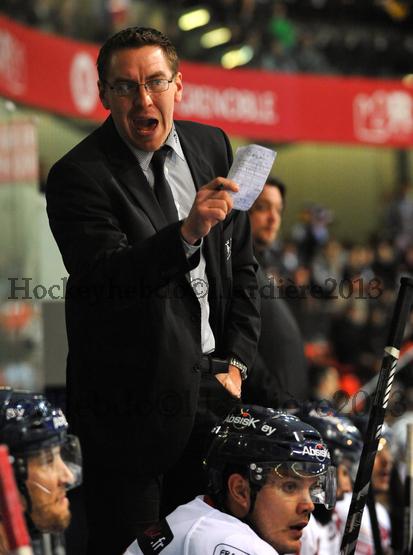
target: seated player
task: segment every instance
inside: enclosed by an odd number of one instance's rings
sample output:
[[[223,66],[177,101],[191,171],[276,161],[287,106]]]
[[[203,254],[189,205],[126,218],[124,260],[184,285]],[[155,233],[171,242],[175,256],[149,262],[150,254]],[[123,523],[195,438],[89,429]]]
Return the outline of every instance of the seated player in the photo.
[[[197,497],[192,501],[179,507],[156,526],[149,529],[130,546],[125,555],[152,554],[177,555],[271,555],[295,552],[300,548],[300,539],[316,502],[332,507],[335,501],[335,469],[331,466],[329,452],[320,435],[315,429],[294,416],[270,409],[251,405],[235,408],[213,432],[214,436],[205,463],[209,481],[208,494]]]
[[[9,388],[0,388],[0,443],[7,445],[13,462],[13,469],[17,485],[21,495],[24,513],[35,553],[41,552],[42,534],[47,532],[56,533],[63,532],[69,524],[71,516],[66,491],[81,483],[81,458],[79,442],[76,437],[67,434],[67,421],[61,409],[52,407],[44,396],[26,392],[13,391]],[[0,509],[0,555],[5,555],[9,552],[5,530]]]
[[[389,513],[383,502],[390,494],[390,479],[392,467],[394,462],[391,449],[392,439],[392,432],[389,426],[384,422],[381,431],[382,436],[380,439],[371,476],[371,486],[375,500],[374,504],[370,508],[367,504],[364,509],[359,532],[358,539],[355,550],[355,555],[374,555],[378,550],[375,546],[375,541],[380,543],[382,552],[387,554],[391,552],[391,523]],[[347,494],[337,503],[335,510],[339,518],[341,536],[344,532],[352,496]],[[373,521],[370,511],[374,508]],[[376,540],[373,527],[375,522]]]
[[[315,428],[319,431],[330,452],[332,465],[337,468],[337,488],[336,497],[337,501],[343,500],[345,495],[352,493],[352,486],[357,473],[358,464],[363,446],[362,438],[359,431],[349,418],[329,413],[324,413],[322,405],[315,404],[306,406],[296,414],[301,419]],[[303,534],[300,555],[327,555],[338,554],[340,550],[341,538],[340,519],[335,511],[329,510],[319,504],[311,517],[308,525]]]

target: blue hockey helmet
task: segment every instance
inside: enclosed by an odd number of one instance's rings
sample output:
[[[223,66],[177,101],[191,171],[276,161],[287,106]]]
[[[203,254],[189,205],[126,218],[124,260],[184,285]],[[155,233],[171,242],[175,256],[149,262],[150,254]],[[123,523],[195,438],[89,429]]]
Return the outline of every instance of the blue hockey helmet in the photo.
[[[332,411],[325,412],[318,406],[313,404],[309,404],[293,414],[299,417],[302,421],[309,424],[319,431],[330,452],[332,465],[337,466],[345,461],[350,467],[350,473],[354,481],[357,472],[358,464],[363,447],[363,442],[361,434],[358,429],[348,417],[340,415]]]
[[[59,408],[53,407],[43,395],[24,391],[19,391],[8,388],[0,388],[0,443],[6,444],[12,457],[17,482],[20,488],[25,492],[24,483],[27,477],[27,461],[29,457],[37,455],[59,445],[61,458],[69,469],[73,477],[66,489],[74,488],[81,483],[82,474],[81,453],[78,439],[74,436],[67,433],[68,425],[63,411]]]
[[[312,498],[314,503],[321,503],[329,507],[334,506],[336,489],[335,470],[331,465],[329,452],[318,431],[295,416],[284,412],[252,405],[245,405],[232,410],[220,425],[216,426],[213,431],[213,438],[204,464],[208,472],[210,491],[215,495],[223,492],[225,485],[224,481],[225,469],[232,465],[244,466],[248,470],[250,482],[260,489],[265,483],[269,475],[280,477],[291,476],[298,478],[319,477],[318,485]]]

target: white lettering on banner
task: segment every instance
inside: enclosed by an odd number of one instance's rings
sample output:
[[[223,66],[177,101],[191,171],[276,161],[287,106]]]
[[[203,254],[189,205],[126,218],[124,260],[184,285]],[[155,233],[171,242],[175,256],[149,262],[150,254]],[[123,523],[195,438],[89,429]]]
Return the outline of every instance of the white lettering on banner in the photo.
[[[11,121],[7,123],[0,124],[0,184],[5,183],[15,183],[21,181],[30,181],[38,179],[38,158],[37,135],[35,126],[33,122],[21,121]]]
[[[388,91],[378,90],[370,95],[362,94],[357,95],[354,100],[353,112],[354,122],[354,129],[356,136],[365,141],[377,143],[386,143],[390,138],[405,137],[413,133],[413,98],[408,92],[402,91]]]
[[[234,122],[274,125],[280,120],[276,110],[276,94],[269,90],[262,92],[235,88],[219,89],[210,86],[189,84],[185,84],[185,91],[182,102],[176,106],[177,113],[181,116],[190,117],[200,117],[204,119],[222,119]]]
[[[70,80],[70,89],[74,103],[78,110],[83,114],[87,114],[93,111],[97,105],[98,99],[97,79],[98,79],[95,63],[91,55],[85,52],[78,52],[74,57],[71,65],[69,78]]]
[[[0,32],[0,81],[12,95],[20,95],[24,93],[27,87],[27,59],[25,45],[15,38],[11,33],[3,29]]]

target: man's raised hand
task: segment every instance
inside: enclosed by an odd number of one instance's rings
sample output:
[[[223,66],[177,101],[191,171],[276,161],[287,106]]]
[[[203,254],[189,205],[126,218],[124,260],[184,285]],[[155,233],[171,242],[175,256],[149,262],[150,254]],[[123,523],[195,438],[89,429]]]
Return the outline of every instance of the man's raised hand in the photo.
[[[187,218],[184,221],[181,228],[181,233],[186,242],[190,244],[194,244],[209,233],[216,224],[225,219],[232,209],[233,205],[233,201],[230,192],[239,192],[239,186],[233,181],[227,178],[218,177],[199,189]]]

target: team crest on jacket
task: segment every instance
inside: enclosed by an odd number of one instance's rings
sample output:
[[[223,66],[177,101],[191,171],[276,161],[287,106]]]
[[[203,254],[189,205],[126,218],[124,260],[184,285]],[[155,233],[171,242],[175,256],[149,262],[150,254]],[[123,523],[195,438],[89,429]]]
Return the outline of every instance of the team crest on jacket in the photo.
[[[231,257],[232,245],[232,244],[232,238],[227,239],[224,244],[225,248],[225,256],[227,262]]]

